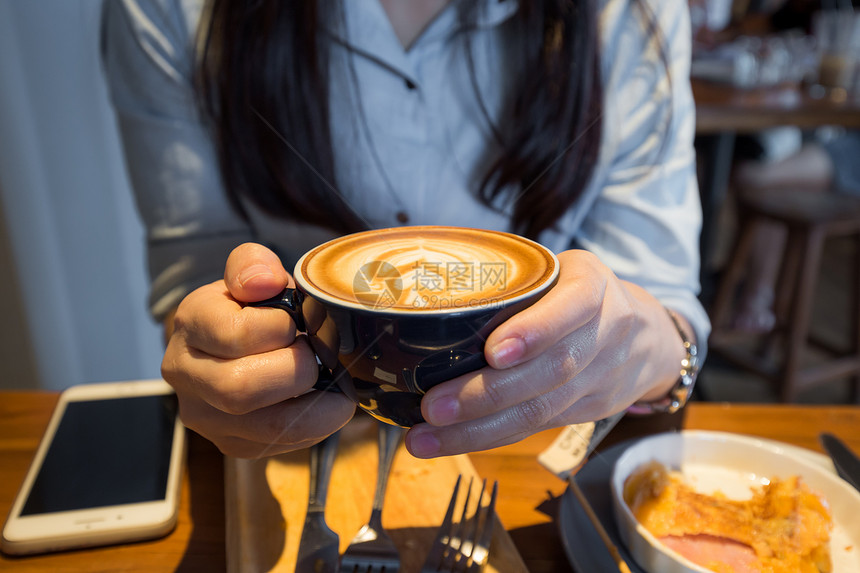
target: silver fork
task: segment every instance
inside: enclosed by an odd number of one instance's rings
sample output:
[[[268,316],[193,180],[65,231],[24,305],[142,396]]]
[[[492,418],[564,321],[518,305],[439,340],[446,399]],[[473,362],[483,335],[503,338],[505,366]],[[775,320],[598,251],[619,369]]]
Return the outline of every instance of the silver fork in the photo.
[[[400,558],[397,548],[385,531],[381,522],[382,509],[389,475],[394,456],[404,433],[403,428],[379,422],[378,432],[379,458],[377,480],[371,515],[368,523],[360,529],[341,558],[340,573],[398,573],[400,565]]]
[[[486,480],[483,480],[476,507],[472,516],[468,518],[473,479],[470,480],[461,516],[458,522],[454,523],[453,518],[462,476],[458,476],[451,499],[444,518],[427,558],[420,573],[436,573],[440,572],[461,573],[478,573],[484,569],[488,561],[494,518],[494,511],[498,487],[498,483],[494,481],[488,504],[482,505],[486,488]]]

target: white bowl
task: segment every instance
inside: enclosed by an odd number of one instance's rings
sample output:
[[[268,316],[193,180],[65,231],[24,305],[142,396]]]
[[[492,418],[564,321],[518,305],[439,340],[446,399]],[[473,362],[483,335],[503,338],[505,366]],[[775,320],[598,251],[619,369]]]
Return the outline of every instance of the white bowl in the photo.
[[[613,511],[621,539],[637,563],[649,573],[708,573],[706,569],[690,561],[664,545],[638,522],[623,498],[623,486],[628,476],[644,463],[654,460],[673,470],[680,470],[687,482],[698,491],[709,494],[719,490],[733,499],[749,499],[752,487],[766,484],[773,477],[785,479],[793,475],[800,475],[807,485],[825,498],[831,510],[834,523],[830,545],[834,573],[860,573],[860,493],[834,474],[805,456],[797,455],[797,448],[751,437],[719,432],[695,431],[685,432],[660,434],[641,440],[626,450],[618,459],[613,469],[611,483]]]

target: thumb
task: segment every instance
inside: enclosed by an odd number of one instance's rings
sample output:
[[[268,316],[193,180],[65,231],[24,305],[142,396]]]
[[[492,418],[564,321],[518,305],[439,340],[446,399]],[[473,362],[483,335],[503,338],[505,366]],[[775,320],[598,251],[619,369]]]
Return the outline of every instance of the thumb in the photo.
[[[284,268],[278,256],[271,250],[261,245],[253,243],[245,243],[234,249],[228,258],[225,269],[224,280],[232,297],[241,302],[257,302],[277,295],[290,282],[290,276]]]

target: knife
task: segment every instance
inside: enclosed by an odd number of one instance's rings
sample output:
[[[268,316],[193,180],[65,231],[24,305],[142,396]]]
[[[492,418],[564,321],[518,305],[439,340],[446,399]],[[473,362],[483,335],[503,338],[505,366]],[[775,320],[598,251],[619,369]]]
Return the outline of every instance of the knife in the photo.
[[[847,445],[834,435],[825,432],[820,434],[819,437],[822,445],[829,455],[839,476],[860,491],[860,459]]]
[[[337,446],[339,431],[310,448],[310,486],[308,506],[297,557],[295,573],[334,573],[338,570],[339,548],[339,537],[326,523],[324,515],[328,486]]]

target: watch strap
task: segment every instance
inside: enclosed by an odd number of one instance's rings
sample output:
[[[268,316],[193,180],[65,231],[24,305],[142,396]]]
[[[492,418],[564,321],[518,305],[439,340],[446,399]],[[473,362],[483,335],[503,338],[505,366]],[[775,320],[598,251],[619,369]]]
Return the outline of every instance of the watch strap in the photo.
[[[685,356],[682,360],[678,379],[666,396],[654,401],[638,401],[628,408],[628,412],[634,414],[674,413],[683,408],[691,396],[699,369],[699,360],[697,346],[690,339],[673,312],[667,309],[669,316],[673,322],[681,338],[685,352]]]

